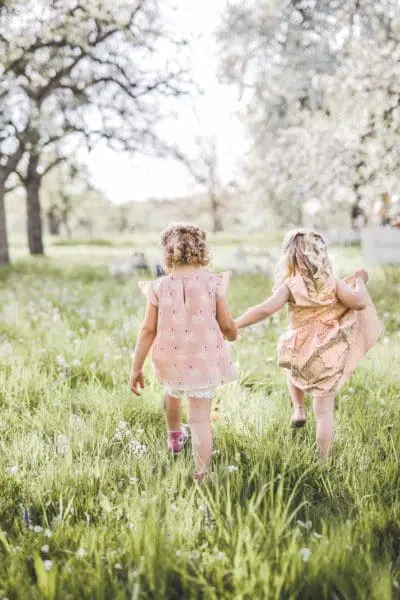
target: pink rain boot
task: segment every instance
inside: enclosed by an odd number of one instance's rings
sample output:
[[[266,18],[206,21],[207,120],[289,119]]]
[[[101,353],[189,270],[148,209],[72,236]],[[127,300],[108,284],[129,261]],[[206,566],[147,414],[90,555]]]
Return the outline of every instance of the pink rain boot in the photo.
[[[168,451],[173,454],[177,454],[181,453],[187,442],[189,437],[187,429],[183,424],[180,431],[172,431],[168,432],[168,438],[167,442],[168,446]]]

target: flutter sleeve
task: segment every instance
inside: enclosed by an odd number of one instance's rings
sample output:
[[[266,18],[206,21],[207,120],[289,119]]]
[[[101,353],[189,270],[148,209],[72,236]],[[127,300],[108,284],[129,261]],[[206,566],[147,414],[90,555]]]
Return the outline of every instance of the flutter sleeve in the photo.
[[[155,282],[151,281],[143,281],[138,284],[140,289],[143,294],[147,299],[148,302],[156,307],[158,306],[158,300],[157,293],[155,287]]]
[[[225,297],[227,293],[232,273],[231,271],[226,271],[228,272],[223,272],[217,275],[216,297],[217,299],[224,298],[226,298]]]

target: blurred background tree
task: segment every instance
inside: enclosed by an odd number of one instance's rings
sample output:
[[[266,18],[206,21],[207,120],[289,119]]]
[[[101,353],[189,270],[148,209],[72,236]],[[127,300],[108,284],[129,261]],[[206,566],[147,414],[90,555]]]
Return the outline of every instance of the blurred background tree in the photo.
[[[252,195],[259,207],[263,200],[280,224],[300,224],[304,222],[304,211],[310,206],[322,216],[325,227],[340,206],[363,200],[371,205],[382,189],[396,190],[400,148],[399,137],[400,17],[396,0],[365,1],[351,0],[345,3],[334,0],[273,0],[252,0],[245,3],[233,1],[228,4],[218,34],[221,45],[221,75],[224,80],[237,86],[244,105],[242,117],[247,126],[251,148],[244,165]]]
[[[185,57],[186,40],[173,38],[159,0],[118,1],[111,4],[101,0],[90,0],[83,4],[67,0],[55,0],[50,3],[39,0],[33,7],[20,0],[15,0],[12,13],[6,11],[0,14],[0,45],[2,85],[0,96],[2,103],[0,118],[2,161],[0,175],[0,233],[5,232],[4,197],[10,179],[19,164],[18,176],[26,191],[28,244],[31,254],[43,254],[43,244],[40,190],[43,177],[62,161],[71,159],[84,144],[90,149],[101,140],[106,140],[112,147],[133,152],[159,152],[167,147],[157,137],[157,126],[168,112],[169,100],[188,92],[190,85]],[[0,261],[8,262],[7,251],[3,248],[0,254]],[[6,110],[11,104],[15,107],[19,102],[20,110]],[[2,235],[2,245],[7,246],[7,238]]]

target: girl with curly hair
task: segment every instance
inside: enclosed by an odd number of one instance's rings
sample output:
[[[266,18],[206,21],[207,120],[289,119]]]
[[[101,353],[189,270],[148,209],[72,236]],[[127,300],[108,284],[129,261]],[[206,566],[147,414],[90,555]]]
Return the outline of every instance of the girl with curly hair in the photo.
[[[238,328],[244,328],[271,316],[288,304],[290,319],[290,329],[280,337],[278,344],[278,364],[287,370],[289,391],[293,406],[292,427],[302,427],[306,424],[305,392],[312,394],[317,428],[316,437],[317,445],[321,458],[327,458],[333,440],[334,424],[334,399],[336,393],[350,377],[358,362],[376,342],[380,332],[380,324],[374,307],[368,294],[365,284],[368,280],[368,273],[363,270],[358,271],[351,277],[344,281],[335,278],[328,255],[326,244],[322,236],[312,229],[297,229],[288,233],[284,241],[282,258],[278,267],[272,296],[263,303],[250,309],[235,321]]]
[[[195,481],[201,481],[210,470],[212,450],[212,442],[210,418],[211,402],[215,395],[217,386],[236,379],[235,367],[223,338],[232,341],[237,338],[237,331],[226,301],[226,294],[231,273],[214,274],[204,268],[209,264],[209,252],[205,232],[197,227],[183,224],[170,226],[162,234],[161,245],[164,256],[164,265],[167,275],[155,281],[141,282],[139,287],[147,297],[147,312],[139,334],[134,354],[130,385],[132,392],[138,396],[144,385],[143,364],[151,348],[153,365],[157,377],[165,389],[165,415],[168,432],[168,450],[174,454],[180,453],[186,441],[187,435],[181,423],[181,399],[186,395],[188,399],[188,421],[191,431],[195,468]]]

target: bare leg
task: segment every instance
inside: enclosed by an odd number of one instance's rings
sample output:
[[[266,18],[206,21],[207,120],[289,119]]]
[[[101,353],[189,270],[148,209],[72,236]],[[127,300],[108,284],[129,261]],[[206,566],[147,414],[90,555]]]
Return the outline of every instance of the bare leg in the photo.
[[[193,454],[195,467],[195,473],[199,475],[207,473],[210,469],[212,452],[212,436],[210,418],[211,408],[211,404],[210,400],[203,398],[188,398],[188,422],[191,430]]]
[[[293,426],[299,427],[304,425],[306,421],[305,398],[304,392],[292,384],[288,378],[287,383],[289,392],[293,408],[292,422]]]
[[[313,399],[313,405],[317,428],[316,431],[316,440],[319,453],[322,459],[327,459],[333,441],[334,431],[334,395],[327,395],[325,396],[317,397]]]
[[[181,417],[182,403],[181,398],[177,398],[166,394],[165,399],[165,418],[167,426],[168,432],[177,432],[181,430]]]

